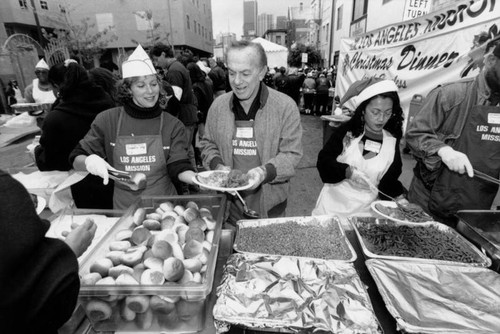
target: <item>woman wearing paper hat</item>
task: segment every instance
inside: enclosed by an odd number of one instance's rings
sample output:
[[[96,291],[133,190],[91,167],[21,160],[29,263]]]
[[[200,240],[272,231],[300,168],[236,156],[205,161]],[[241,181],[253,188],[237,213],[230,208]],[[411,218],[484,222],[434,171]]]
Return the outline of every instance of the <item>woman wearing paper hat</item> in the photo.
[[[161,196],[177,195],[171,178],[177,178],[186,183],[192,183],[194,172],[187,155],[187,143],[185,129],[181,122],[160,108],[159,101],[161,82],[151,61],[143,48],[139,45],[122,66],[123,81],[119,88],[119,99],[123,106],[107,110],[97,116],[90,130],[73,151],[70,157],[76,170],[85,171],[103,178],[104,185],[108,183],[110,170],[114,169],[129,172],[139,172],[146,175],[147,185],[145,189],[133,190],[119,182],[115,182],[113,205],[115,209],[126,209],[140,196],[146,195]]]
[[[369,205],[378,197],[378,189],[383,192],[393,197],[399,197],[404,201],[403,196],[405,189],[398,180],[402,169],[402,164],[399,149],[399,143],[402,136],[402,129],[403,117],[397,87],[393,81],[372,78],[355,82],[348,90],[341,101],[341,105],[352,99],[356,108],[355,112],[350,120],[334,130],[330,138],[318,155],[317,167],[324,184],[312,215],[335,214],[347,216],[356,213],[369,212]]]

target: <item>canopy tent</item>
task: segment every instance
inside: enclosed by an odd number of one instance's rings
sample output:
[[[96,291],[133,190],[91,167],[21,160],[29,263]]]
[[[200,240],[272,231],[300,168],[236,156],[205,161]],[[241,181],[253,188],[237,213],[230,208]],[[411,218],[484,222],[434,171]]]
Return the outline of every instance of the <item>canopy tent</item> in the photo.
[[[288,49],[285,47],[259,37],[252,40],[252,42],[258,43],[262,45],[265,51],[267,56],[268,64],[269,68],[280,67],[282,66],[286,68],[288,67],[287,65]]]

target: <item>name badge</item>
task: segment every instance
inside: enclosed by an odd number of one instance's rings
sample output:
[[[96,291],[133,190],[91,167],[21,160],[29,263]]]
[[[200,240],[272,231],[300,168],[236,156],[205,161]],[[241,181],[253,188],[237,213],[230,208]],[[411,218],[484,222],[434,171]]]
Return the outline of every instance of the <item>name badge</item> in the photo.
[[[126,154],[130,156],[135,155],[143,155],[147,153],[147,147],[146,143],[141,143],[137,144],[125,144]]]
[[[238,127],[236,131],[236,137],[239,138],[253,138],[253,127]]]
[[[381,143],[377,142],[367,139],[365,142],[364,149],[367,151],[373,152],[378,154],[380,151],[381,147]]]
[[[493,124],[500,124],[500,114],[498,113],[488,113],[488,123]]]

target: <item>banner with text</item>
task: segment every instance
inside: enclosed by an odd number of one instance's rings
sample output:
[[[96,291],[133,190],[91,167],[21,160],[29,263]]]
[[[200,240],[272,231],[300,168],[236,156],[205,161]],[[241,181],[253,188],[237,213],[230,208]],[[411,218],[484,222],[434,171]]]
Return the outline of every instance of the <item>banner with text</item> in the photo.
[[[341,42],[336,85],[336,95],[342,97],[352,83],[363,78],[374,77],[393,79],[399,87],[399,93],[404,112],[408,115],[409,106],[414,95],[426,96],[430,90],[443,83],[477,75],[483,66],[484,49],[488,41],[500,35],[500,7],[496,0],[481,0],[475,1],[461,1],[442,10],[412,20],[390,25],[353,38],[344,38]],[[350,104],[346,103],[347,108],[353,108]]]

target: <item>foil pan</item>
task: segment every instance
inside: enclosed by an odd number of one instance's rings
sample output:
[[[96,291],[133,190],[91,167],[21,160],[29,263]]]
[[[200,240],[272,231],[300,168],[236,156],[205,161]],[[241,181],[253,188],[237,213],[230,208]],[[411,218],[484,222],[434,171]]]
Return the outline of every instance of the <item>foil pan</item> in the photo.
[[[352,263],[337,261],[329,261],[279,256],[263,256],[235,253],[229,257],[225,265],[221,282],[217,289],[218,298],[213,310],[214,319],[219,333],[229,330],[227,324],[243,326],[251,329],[280,332],[319,331],[325,331],[335,333],[381,333],[373,308],[365,288]]]
[[[336,235],[332,235],[330,239],[329,246],[338,245],[338,252],[343,256],[327,257],[321,259],[328,260],[334,260],[348,262],[354,262],[357,257],[356,253],[349,241],[338,217],[334,216],[322,215],[324,216],[313,216],[293,217],[266,219],[242,220],[238,221],[236,236],[234,246],[234,250],[239,253],[265,256],[266,255],[272,255],[289,256],[308,259],[312,260],[319,257],[313,256],[298,256],[277,252],[273,254],[264,252],[252,251],[242,248],[242,238],[247,237],[251,229],[294,222],[302,226],[321,227],[332,227],[336,231]],[[253,248],[259,248],[256,245],[257,241],[264,243],[273,241],[265,240],[266,235],[261,235],[252,245]],[[313,243],[317,240],[304,239],[298,241],[303,241],[309,245],[316,248],[321,245]],[[279,236],[280,242],[284,242],[288,235],[282,229]],[[286,247],[292,247],[293,243],[288,243]]]
[[[374,280],[389,312],[397,321],[398,329],[410,333],[484,334],[493,333],[498,334],[500,330],[500,274],[486,268],[458,265],[451,265],[371,259],[366,261],[366,265]]]
[[[428,263],[451,265],[464,265],[489,267],[491,264],[491,260],[476,247],[456,231],[453,229],[443,224],[436,222],[430,222],[425,224],[425,226],[419,225],[410,226],[406,225],[409,228],[422,228],[435,227],[441,232],[452,238],[455,244],[459,246],[461,250],[465,252],[473,258],[473,262],[464,262],[449,260],[432,259],[417,257],[399,256],[391,255],[377,254],[371,251],[373,248],[371,244],[359,231],[359,227],[365,225],[369,226],[374,225],[393,227],[395,228],[404,225],[387,219],[382,219],[371,217],[357,217],[353,216],[348,218],[355,231],[365,257],[369,259],[383,259],[405,261],[416,261]],[[422,246],[427,246],[425,241],[422,241]]]

